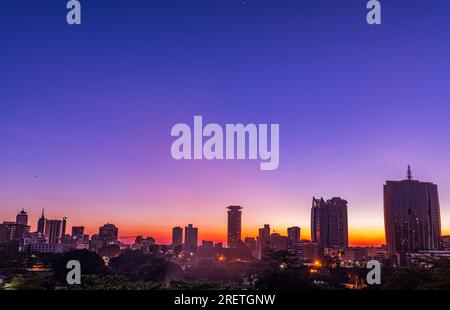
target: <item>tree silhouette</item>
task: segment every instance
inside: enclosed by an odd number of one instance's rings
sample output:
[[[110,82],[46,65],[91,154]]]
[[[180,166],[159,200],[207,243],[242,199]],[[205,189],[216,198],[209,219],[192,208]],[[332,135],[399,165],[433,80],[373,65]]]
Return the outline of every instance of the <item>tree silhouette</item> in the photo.
[[[57,262],[54,267],[55,272],[54,276],[56,280],[61,282],[65,282],[67,273],[69,271],[66,266],[68,261],[72,260],[76,260],[80,262],[82,275],[95,274],[99,274],[105,272],[106,268],[104,262],[100,256],[93,252],[83,249],[85,250],[77,250],[68,252],[61,256],[61,257]]]

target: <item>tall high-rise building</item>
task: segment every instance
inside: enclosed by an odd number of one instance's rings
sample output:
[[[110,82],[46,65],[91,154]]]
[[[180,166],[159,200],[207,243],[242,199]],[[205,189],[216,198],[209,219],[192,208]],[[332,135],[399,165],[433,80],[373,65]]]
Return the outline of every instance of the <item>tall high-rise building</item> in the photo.
[[[107,223],[108,224],[106,224],[99,228],[99,232],[98,237],[100,241],[102,246],[106,246],[112,244],[116,244],[118,239],[118,229],[115,225]]]
[[[49,244],[59,244],[62,236],[62,221],[60,220],[46,220],[44,234]]]
[[[194,225],[190,224],[187,224],[189,225],[185,227],[185,246],[186,250],[192,251],[196,251],[198,242],[198,228],[192,226]]]
[[[18,213],[16,217],[16,224],[19,224],[27,226],[28,224],[28,216],[26,212],[22,208],[21,212]]]
[[[172,246],[181,246],[183,243],[182,239],[183,233],[183,228],[178,226],[172,229]]]
[[[258,251],[257,255],[258,259],[263,257],[266,250],[266,249],[270,247],[270,226],[269,224],[265,224],[263,228],[259,228],[258,232],[257,243]]]
[[[64,237],[66,235],[66,231],[67,219],[66,217],[63,217],[62,224],[62,228],[61,235]]]
[[[437,185],[427,182],[421,182],[413,180],[410,167],[408,166],[407,176],[406,180],[398,181],[387,181],[384,187],[384,211],[385,231],[388,251],[392,254],[398,253],[415,252],[421,250],[438,250],[440,246],[441,227],[439,198]]]
[[[270,239],[270,225],[268,224],[264,224],[264,227],[259,229],[258,239],[259,243],[263,245],[267,245],[269,243]]]
[[[45,225],[46,219],[44,215],[44,209],[42,209],[42,214],[38,221],[37,226],[37,232],[43,234],[44,234],[45,229]]]
[[[227,244],[229,248],[236,248],[241,240],[241,223],[242,207],[238,206],[228,206],[227,209],[228,209],[227,214],[228,212],[228,227],[227,240]]]
[[[288,238],[290,244],[295,244],[300,243],[300,235],[301,231],[300,227],[294,226],[293,227],[289,227],[287,230],[287,234]]]
[[[337,197],[331,199],[326,201],[323,198],[317,199],[313,197],[311,213],[311,238],[313,243],[317,243],[321,249],[328,248],[348,248],[348,230],[347,207],[347,201]]]

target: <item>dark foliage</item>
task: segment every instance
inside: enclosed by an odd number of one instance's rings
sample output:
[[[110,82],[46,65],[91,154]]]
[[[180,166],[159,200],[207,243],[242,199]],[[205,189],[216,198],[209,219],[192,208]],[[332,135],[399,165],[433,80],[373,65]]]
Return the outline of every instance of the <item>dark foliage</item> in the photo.
[[[170,262],[163,258],[155,255],[146,254],[141,251],[127,251],[119,256],[111,259],[108,265],[117,272],[124,274],[129,278],[135,280],[158,282],[164,282],[173,278],[180,274],[181,270],[179,266]]]
[[[65,282],[66,276],[68,271],[67,266],[67,262],[71,260],[79,260],[81,267],[81,274],[84,275],[95,274],[99,274],[105,272],[105,265],[103,260],[100,256],[93,252],[86,250],[74,250],[66,253],[58,260],[54,266],[54,276],[57,281],[61,282]]]

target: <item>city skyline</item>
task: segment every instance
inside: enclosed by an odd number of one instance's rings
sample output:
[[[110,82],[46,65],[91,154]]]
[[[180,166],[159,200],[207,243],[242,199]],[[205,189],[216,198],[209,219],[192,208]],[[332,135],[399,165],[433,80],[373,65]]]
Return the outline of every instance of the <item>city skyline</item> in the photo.
[[[245,227],[245,225],[241,225],[241,213],[242,207],[230,205],[226,206],[227,212],[227,220],[221,228],[224,232],[220,232],[216,235],[212,234],[207,231],[203,232],[202,226],[192,221],[193,225],[198,229],[197,243],[200,244],[202,240],[210,240],[216,242],[229,243],[229,236],[227,231],[237,229],[237,232],[233,235],[240,235],[239,230],[243,230],[239,239],[242,241],[247,237],[251,237],[256,238],[258,235],[258,231],[262,225],[267,224],[271,225],[271,229],[270,233],[276,232],[284,236],[288,235],[287,230],[291,226],[281,227],[276,227],[270,222],[261,223],[254,229]],[[173,228],[180,228],[188,224],[180,223],[181,227],[178,225],[171,226],[168,224],[164,226],[163,230],[157,231],[152,231],[146,230],[138,231],[134,234],[124,233],[119,233],[119,239],[123,241],[134,241],[135,237],[140,235],[154,237],[160,244],[171,244],[173,240]],[[352,230],[349,224],[349,246],[386,245],[385,234],[375,243],[372,235],[372,239],[352,239]],[[40,219],[44,216],[44,208],[39,218],[34,221],[35,216],[30,216],[30,212],[23,206],[20,212],[16,215],[18,220],[23,215],[25,209],[25,216],[32,231],[37,231]],[[72,223],[66,227],[78,227],[81,225],[85,228],[85,232],[90,235],[98,234],[98,229],[105,223],[114,223],[114,221],[104,221],[103,224],[99,224],[98,227],[89,227],[82,223]],[[301,227],[302,235],[301,239],[313,241],[311,234],[311,226],[306,226],[292,225]],[[413,179],[411,174],[410,165],[406,172],[406,176],[403,180],[397,181],[387,180],[385,184],[390,184],[393,182],[401,183],[406,181],[425,183],[417,180]],[[46,219],[53,221],[58,221],[64,224],[64,231],[68,231],[65,227],[65,222],[70,220],[65,216],[54,220],[55,217],[50,216]],[[309,210],[314,210],[316,205],[321,203],[325,204],[324,198],[318,199],[313,197],[313,207]],[[238,218],[232,221],[239,221],[230,225],[230,216],[234,217],[233,212],[238,212]],[[330,200],[327,200],[327,203],[337,200],[338,202],[343,201],[347,206],[347,201],[339,199],[342,197],[334,197]],[[447,235],[448,232],[443,225],[442,230],[442,235]],[[346,208],[345,213],[350,212],[351,208]],[[0,222],[4,221],[8,221],[8,219],[0,219]],[[371,234],[370,229],[364,233]],[[182,233],[186,233],[186,226],[185,231],[181,230]],[[310,223],[313,217],[311,213]],[[117,225],[120,229],[122,225]],[[245,222],[246,216],[243,217]],[[149,226],[153,225],[150,222]],[[385,229],[383,224],[383,231]],[[119,232],[123,230],[119,229]],[[342,246],[345,246],[345,242]]]
[[[23,206],[28,211],[33,228],[44,207],[49,218],[67,218],[70,226],[84,225],[90,235],[106,222],[116,223],[122,236],[151,235],[162,241],[171,242],[171,227],[192,223],[199,228],[199,239],[226,241],[226,216],[222,209],[229,205],[241,205],[246,209],[242,224],[242,237],[257,235],[259,227],[266,223],[284,234],[287,227],[300,226],[305,238],[310,238],[310,205],[312,197],[341,197],[348,201],[349,244],[384,244],[383,185],[387,179],[404,180],[406,165],[411,164],[416,179],[438,183],[440,194],[442,233],[450,233],[450,146],[448,142],[450,83],[449,1],[400,0],[383,3],[383,24],[371,27],[366,21],[366,3],[359,0],[331,3],[327,0],[299,1],[213,1],[177,2],[143,1],[138,5],[99,0],[83,6],[83,25],[72,27],[65,22],[65,7],[50,1],[9,2],[4,4],[5,17],[0,18],[1,29],[8,29],[9,36],[3,37],[0,84],[0,220],[12,220]],[[280,124],[279,168],[273,171],[258,171],[259,162],[246,160],[220,161],[177,161],[172,158],[170,129],[177,123],[190,123],[195,115],[202,115],[205,123]]]

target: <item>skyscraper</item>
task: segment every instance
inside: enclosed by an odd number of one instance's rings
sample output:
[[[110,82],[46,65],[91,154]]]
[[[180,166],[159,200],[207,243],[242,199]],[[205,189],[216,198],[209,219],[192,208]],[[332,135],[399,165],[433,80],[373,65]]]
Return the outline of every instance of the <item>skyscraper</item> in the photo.
[[[172,229],[172,246],[179,246],[183,244],[182,242],[183,228],[178,226]]]
[[[421,182],[413,180],[410,167],[408,166],[407,176],[406,180],[398,181],[387,181],[384,187],[384,211],[385,231],[388,250],[391,254],[399,253],[414,252],[421,250],[438,250],[441,232],[440,211],[439,199],[437,185],[427,182]]]
[[[42,214],[38,221],[37,228],[37,232],[43,234],[44,234],[45,226],[46,219],[45,218],[44,213],[44,209],[42,209]]]
[[[263,228],[259,228],[258,233],[257,244],[258,248],[258,252],[257,254],[258,258],[262,258],[264,256],[266,249],[270,247],[270,226],[269,224],[265,224]]]
[[[290,227],[287,229],[287,233],[288,239],[290,244],[295,244],[300,243],[300,227],[294,226],[295,227]]]
[[[348,248],[348,230],[347,207],[347,201],[337,197],[331,199],[326,201],[323,198],[317,199],[313,197],[311,213],[311,238],[313,243],[317,243],[321,249],[328,248]]]
[[[65,217],[63,217],[62,223],[62,227],[61,236],[64,237],[66,233],[67,218]]]
[[[268,224],[264,224],[264,227],[259,229],[258,239],[261,244],[264,245],[268,244],[270,239],[270,225]]]
[[[25,212],[23,208],[16,217],[16,224],[19,224],[27,226],[28,224],[28,216],[26,212]]]
[[[44,234],[49,244],[57,244],[60,242],[62,235],[62,221],[60,220],[47,220],[45,224],[45,229]]]
[[[228,227],[227,240],[227,244],[229,248],[236,248],[239,243],[241,240],[241,220],[242,210],[241,212],[242,207],[238,206],[228,206],[227,209],[228,209],[227,214],[228,212]]]
[[[198,228],[192,226],[194,225],[191,224],[187,224],[189,225],[185,227],[185,249],[189,251],[196,251],[198,242]]]

